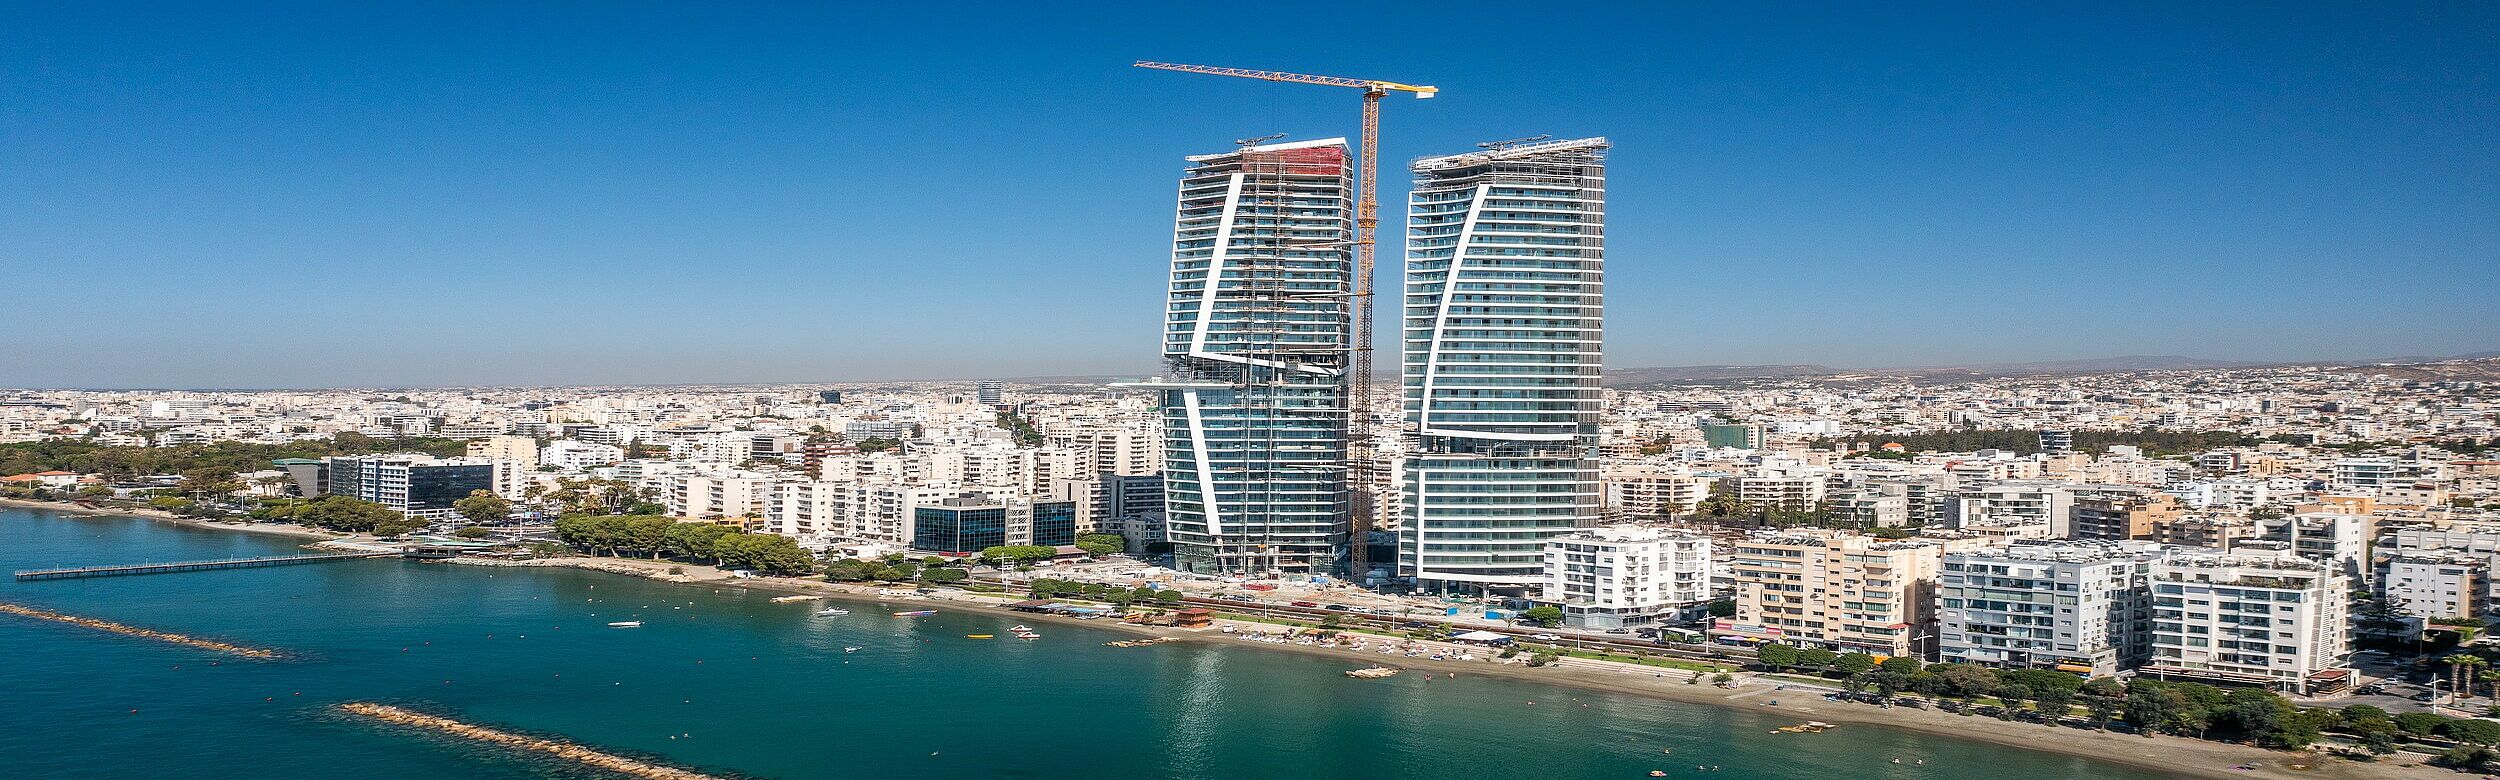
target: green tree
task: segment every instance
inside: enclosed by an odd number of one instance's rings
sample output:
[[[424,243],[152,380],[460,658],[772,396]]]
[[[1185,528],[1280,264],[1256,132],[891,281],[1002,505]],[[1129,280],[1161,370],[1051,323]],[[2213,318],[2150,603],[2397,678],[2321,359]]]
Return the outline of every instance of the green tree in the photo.
[[[346,496],[330,495],[306,502],[295,515],[299,522],[327,529],[353,533],[373,533],[385,536],[393,536],[423,525],[409,521],[399,512],[378,504]]]
[[[715,523],[680,522],[671,524],[665,531],[663,545],[671,555],[692,559],[718,560],[718,540],[734,531],[727,526]]]
[[[846,582],[860,582],[874,579],[883,566],[878,562],[850,559],[842,559],[829,562],[825,567],[825,572],[828,579]]]
[[[232,493],[245,487],[234,471],[215,467],[193,469],[183,472],[178,490],[194,498],[219,497]]]
[[[1820,670],[1831,666],[1839,657],[1838,653],[1827,649],[1809,647],[1799,649],[1797,659],[1797,665],[1802,668]]]
[[[924,577],[928,582],[945,584],[960,582],[968,578],[968,574],[961,569],[947,567],[926,570]]]
[[[1999,682],[1994,671],[1977,665],[1957,663],[1929,665],[1924,671],[1934,676],[1939,694],[1969,701],[1995,692]]]
[[[1079,537],[1074,544],[1091,556],[1099,558],[1123,552],[1126,548],[1126,541],[1124,537],[1114,534],[1090,534]]]
[[[1708,614],[1713,617],[1733,617],[1736,613],[1736,605],[1733,599],[1718,599],[1710,602],[1707,607]]]
[[[1838,656],[1832,664],[1833,671],[1846,675],[1855,676],[1874,670],[1878,667],[1878,663],[1872,655],[1861,652],[1850,652]]]
[[[1518,617],[1523,621],[1539,626],[1548,627],[1559,625],[1564,620],[1564,614],[1559,607],[1552,605],[1540,605],[1518,612]]]
[[[1006,545],[986,548],[978,555],[983,561],[994,566],[1026,564],[1050,560],[1056,556],[1057,551],[1051,547],[1032,545]]]
[[[720,536],[715,542],[716,555],[724,567],[751,570],[771,576],[794,576],[811,573],[815,566],[815,558],[789,538],[774,534],[754,534],[731,532]]]
[[[1759,646],[1756,650],[1757,660],[1772,671],[1778,671],[1798,665],[1799,648],[1789,645],[1777,643],[1769,643]]]
[[[2485,720],[2471,719],[2452,719],[2440,725],[2437,729],[2439,735],[2463,742],[2485,745],[2500,745],[2500,723]]]
[[[1884,659],[1879,665],[1882,670],[1888,673],[1897,675],[1905,679],[1920,672],[1924,665],[1917,658],[1906,656],[1892,656]]]
[[[498,525],[509,521],[513,507],[511,502],[486,490],[474,490],[466,497],[456,500],[453,505],[455,512],[474,523],[482,525]]]
[[[2392,715],[2392,720],[2397,729],[2404,734],[2416,736],[2430,736],[2438,733],[2441,726],[2451,719],[2434,713],[2420,712],[2408,712]]]
[[[618,518],[621,525],[618,547],[636,551],[656,560],[667,551],[669,530],[676,523],[671,518],[655,515],[631,515]]]
[[[493,530],[480,526],[466,526],[453,531],[454,536],[465,539],[482,539],[493,535]]]
[[[2131,686],[2123,710],[2127,722],[2145,733],[2168,729],[2191,708],[2184,698],[2174,690],[2140,684]]]

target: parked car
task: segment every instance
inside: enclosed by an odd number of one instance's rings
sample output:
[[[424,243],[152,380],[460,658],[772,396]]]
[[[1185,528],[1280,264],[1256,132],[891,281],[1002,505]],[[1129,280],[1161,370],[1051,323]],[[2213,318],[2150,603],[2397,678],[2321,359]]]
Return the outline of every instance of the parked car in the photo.
[[[1335,611],[1349,611],[1351,608],[1346,605],[1340,604],[1327,604],[1324,609]]]
[[[1561,637],[1557,635],[1549,633],[1532,634],[1528,638],[1533,640],[1551,642],[1560,641]]]
[[[1633,633],[1630,629],[1624,628],[1613,628],[1605,632],[1611,634],[1616,634],[1620,635]]]
[[[1320,605],[1317,602],[1298,600],[1290,602],[1291,606],[1297,607],[1308,608],[1318,607]]]

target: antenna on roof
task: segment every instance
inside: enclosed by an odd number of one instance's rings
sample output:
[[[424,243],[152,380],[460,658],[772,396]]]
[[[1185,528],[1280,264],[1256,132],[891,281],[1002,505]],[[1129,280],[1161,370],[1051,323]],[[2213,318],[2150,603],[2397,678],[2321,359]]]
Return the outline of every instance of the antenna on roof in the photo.
[[[1496,141],[1481,142],[1476,145],[1480,148],[1497,151],[1508,149],[1514,146],[1546,140],[1552,138],[1551,134],[1540,134],[1534,136]]]

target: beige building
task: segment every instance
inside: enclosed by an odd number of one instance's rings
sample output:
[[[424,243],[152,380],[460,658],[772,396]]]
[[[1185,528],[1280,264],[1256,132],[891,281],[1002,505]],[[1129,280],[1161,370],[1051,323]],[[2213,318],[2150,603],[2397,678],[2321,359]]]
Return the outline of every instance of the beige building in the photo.
[[[1715,621],[1710,634],[1893,656],[1930,657],[1934,645],[1933,598],[1944,544],[1930,540],[1889,541],[1837,530],[1760,531],[1734,543],[1729,558],[1737,590],[1735,618]]]
[[[1604,487],[1604,509],[1607,516],[1620,518],[1677,516],[1691,514],[1711,491],[1715,478],[1696,474],[1679,467],[1639,464],[1607,465],[1601,471]]]

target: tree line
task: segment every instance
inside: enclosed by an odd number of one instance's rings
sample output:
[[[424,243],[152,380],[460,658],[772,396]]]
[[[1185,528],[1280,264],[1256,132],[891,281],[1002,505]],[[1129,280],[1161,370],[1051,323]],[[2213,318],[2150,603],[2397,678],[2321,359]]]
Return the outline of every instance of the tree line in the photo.
[[[2027,429],[1984,429],[1973,426],[1957,430],[1888,434],[1859,434],[1836,439],[1822,438],[1813,442],[1816,447],[1864,443],[1870,446],[1899,443],[1912,452],[1970,452],[1982,449],[2009,450],[2023,455],[2040,452],[2039,431]],[[2230,431],[2185,431],[2146,428],[2137,430],[2114,429],[2079,429],[2072,432],[2075,451],[2097,454],[2105,453],[2112,445],[2138,446],[2147,454],[2185,454],[2226,447],[2252,446],[2261,442],[2258,438]]]
[[[682,522],[660,515],[603,515],[571,514],[558,517],[555,527],[559,541],[593,555],[648,557],[655,560],[665,557],[708,562],[725,569],[747,569],[774,576],[795,576],[815,572],[816,558],[787,537],[771,534],[750,534],[716,523]]]
[[[274,460],[289,458],[316,459],[331,456],[416,451],[447,458],[465,453],[467,440],[437,437],[376,437],[345,431],[326,440],[314,439],[278,444],[227,441],[159,447],[102,445],[87,439],[58,439],[0,444],[0,475],[56,470],[98,475],[117,480],[143,476],[219,470],[227,474],[268,469]]]
[[[2080,713],[2091,727],[2105,729],[2120,721],[2142,734],[2160,733],[2227,741],[2244,741],[2272,748],[2300,750],[2330,731],[2351,736],[2372,754],[2393,753],[2398,739],[2434,737],[2461,743],[2441,759],[2448,765],[2469,769],[2500,763],[2500,723],[2420,713],[2392,715],[2375,706],[2355,705],[2339,709],[2298,707],[2280,694],[2261,688],[2225,689],[2194,682],[2170,682],[2141,677],[2125,681],[2107,677],[2089,678],[2050,669],[1997,669],[1965,663],[1923,664],[1915,659],[1772,644],[1758,648],[1757,662],[1771,671],[1799,670],[1839,678],[1850,694],[1873,692],[1887,699],[1905,691],[1960,705],[1953,708],[1969,713],[1984,701],[1993,701],[1999,718],[2032,717],[2063,721]]]

